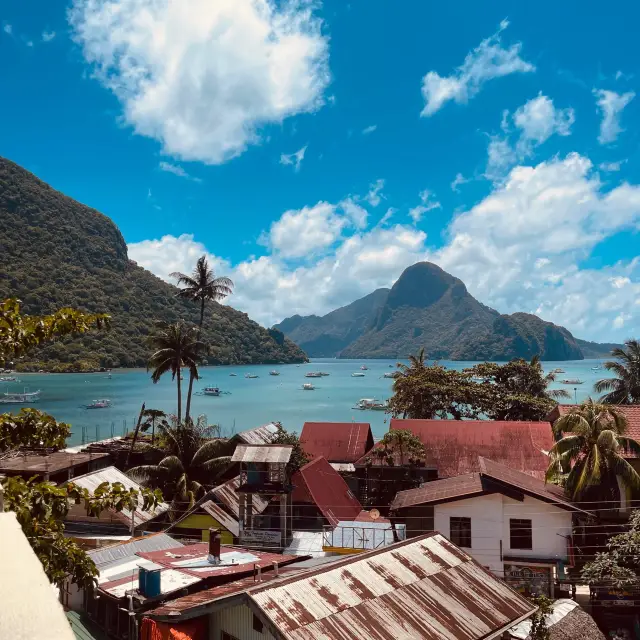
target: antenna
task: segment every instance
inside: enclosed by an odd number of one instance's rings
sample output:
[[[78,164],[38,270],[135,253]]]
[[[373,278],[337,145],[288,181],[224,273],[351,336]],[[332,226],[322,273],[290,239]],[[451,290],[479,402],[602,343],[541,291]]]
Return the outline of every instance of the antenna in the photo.
[[[369,517],[374,521],[380,518],[380,513],[378,509],[371,509],[369,513]]]

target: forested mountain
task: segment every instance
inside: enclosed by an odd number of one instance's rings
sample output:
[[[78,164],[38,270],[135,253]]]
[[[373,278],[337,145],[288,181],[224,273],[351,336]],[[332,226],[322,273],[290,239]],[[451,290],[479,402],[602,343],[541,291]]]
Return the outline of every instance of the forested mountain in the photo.
[[[545,360],[569,360],[603,356],[610,351],[609,346],[577,341],[568,330],[530,314],[522,313],[503,315],[479,302],[469,294],[463,282],[447,273],[435,264],[423,262],[408,267],[390,290],[381,289],[360,300],[320,318],[316,316],[288,318],[275,327],[296,340],[311,356],[338,356],[346,358],[403,358],[423,347],[429,359],[474,360],[501,360],[538,355]],[[354,309],[361,311],[355,322]],[[336,323],[336,313],[341,322]]]
[[[181,318],[195,323],[198,319],[198,306],[176,298],[177,288],[164,282],[128,259],[126,243],[117,227],[108,217],[58,192],[13,162],[0,158],[0,298],[16,297],[23,301],[23,312],[31,314],[47,313],[67,305],[87,311],[110,313],[113,327],[107,332],[54,343],[34,354],[32,366],[63,369],[66,362],[73,367],[145,366],[150,353],[146,340],[156,320],[173,321]],[[263,328],[242,313],[228,306],[212,303],[205,317],[203,339],[212,346],[209,362],[214,363],[253,363],[300,362],[306,359],[304,352],[277,330]]]

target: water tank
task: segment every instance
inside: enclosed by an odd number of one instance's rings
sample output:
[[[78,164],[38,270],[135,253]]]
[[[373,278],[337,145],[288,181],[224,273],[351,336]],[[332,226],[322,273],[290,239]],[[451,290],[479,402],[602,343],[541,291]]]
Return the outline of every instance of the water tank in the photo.
[[[146,591],[146,584],[147,570],[143,567],[139,567],[138,582],[139,582],[138,589],[141,595],[145,595]]]
[[[145,588],[144,596],[148,598],[152,598],[161,595],[161,569],[150,569],[146,571]]]

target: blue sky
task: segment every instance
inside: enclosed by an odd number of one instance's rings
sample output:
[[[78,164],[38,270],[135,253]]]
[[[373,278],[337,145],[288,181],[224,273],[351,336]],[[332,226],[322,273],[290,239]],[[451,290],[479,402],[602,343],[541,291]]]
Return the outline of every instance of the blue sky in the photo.
[[[296,313],[324,313],[382,286],[390,286],[408,264],[430,259],[464,280],[473,295],[502,312],[527,311],[567,327],[581,338],[616,341],[640,333],[640,156],[638,141],[640,63],[634,32],[640,13],[630,2],[436,3],[375,0],[275,3],[264,0],[5,0],[0,11],[0,79],[0,154],[18,162],[61,191],[109,215],[121,229],[133,259],[165,279],[173,270],[187,270],[204,251],[237,285],[230,303],[266,325]]]

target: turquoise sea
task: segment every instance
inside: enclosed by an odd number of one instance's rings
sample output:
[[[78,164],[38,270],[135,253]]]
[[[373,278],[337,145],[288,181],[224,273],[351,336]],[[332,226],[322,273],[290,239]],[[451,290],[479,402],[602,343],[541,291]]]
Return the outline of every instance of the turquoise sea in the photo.
[[[225,393],[219,397],[194,395],[192,414],[205,414],[209,422],[220,424],[226,435],[272,421],[279,421],[289,430],[299,432],[305,421],[362,421],[370,423],[375,437],[380,437],[387,431],[388,415],[383,412],[353,410],[354,405],[361,398],[387,399],[391,394],[392,379],[382,378],[385,372],[395,370],[395,360],[357,360],[316,359],[307,365],[265,365],[205,367],[201,370],[202,379],[193,385],[196,393],[206,386],[218,386]],[[142,402],[148,407],[176,413],[176,388],[169,375],[155,385],[151,382],[149,373],[143,369],[113,370],[110,379],[105,373],[85,374],[17,374],[20,382],[0,383],[2,391],[22,392],[26,386],[30,391],[41,390],[41,401],[32,405],[72,425],[71,445],[120,435],[135,424]],[[604,370],[592,371],[598,360],[544,362],[545,372],[559,367],[565,370],[558,378],[579,378],[585,382],[580,385],[554,385],[567,389],[578,402],[593,394],[593,382],[608,374]],[[84,407],[94,399],[111,399],[111,408],[89,410]],[[477,363],[472,362],[443,362],[448,368],[461,369]],[[331,375],[307,380],[303,375],[310,371],[325,371]],[[350,377],[363,365],[368,366],[364,377]],[[301,390],[304,382],[314,383],[315,391]],[[3,405],[0,410],[18,410],[20,405]],[[245,379],[245,373],[257,374],[259,378]],[[270,376],[269,371],[275,368],[280,372],[279,376]],[[183,389],[185,394],[188,382],[185,378]]]

